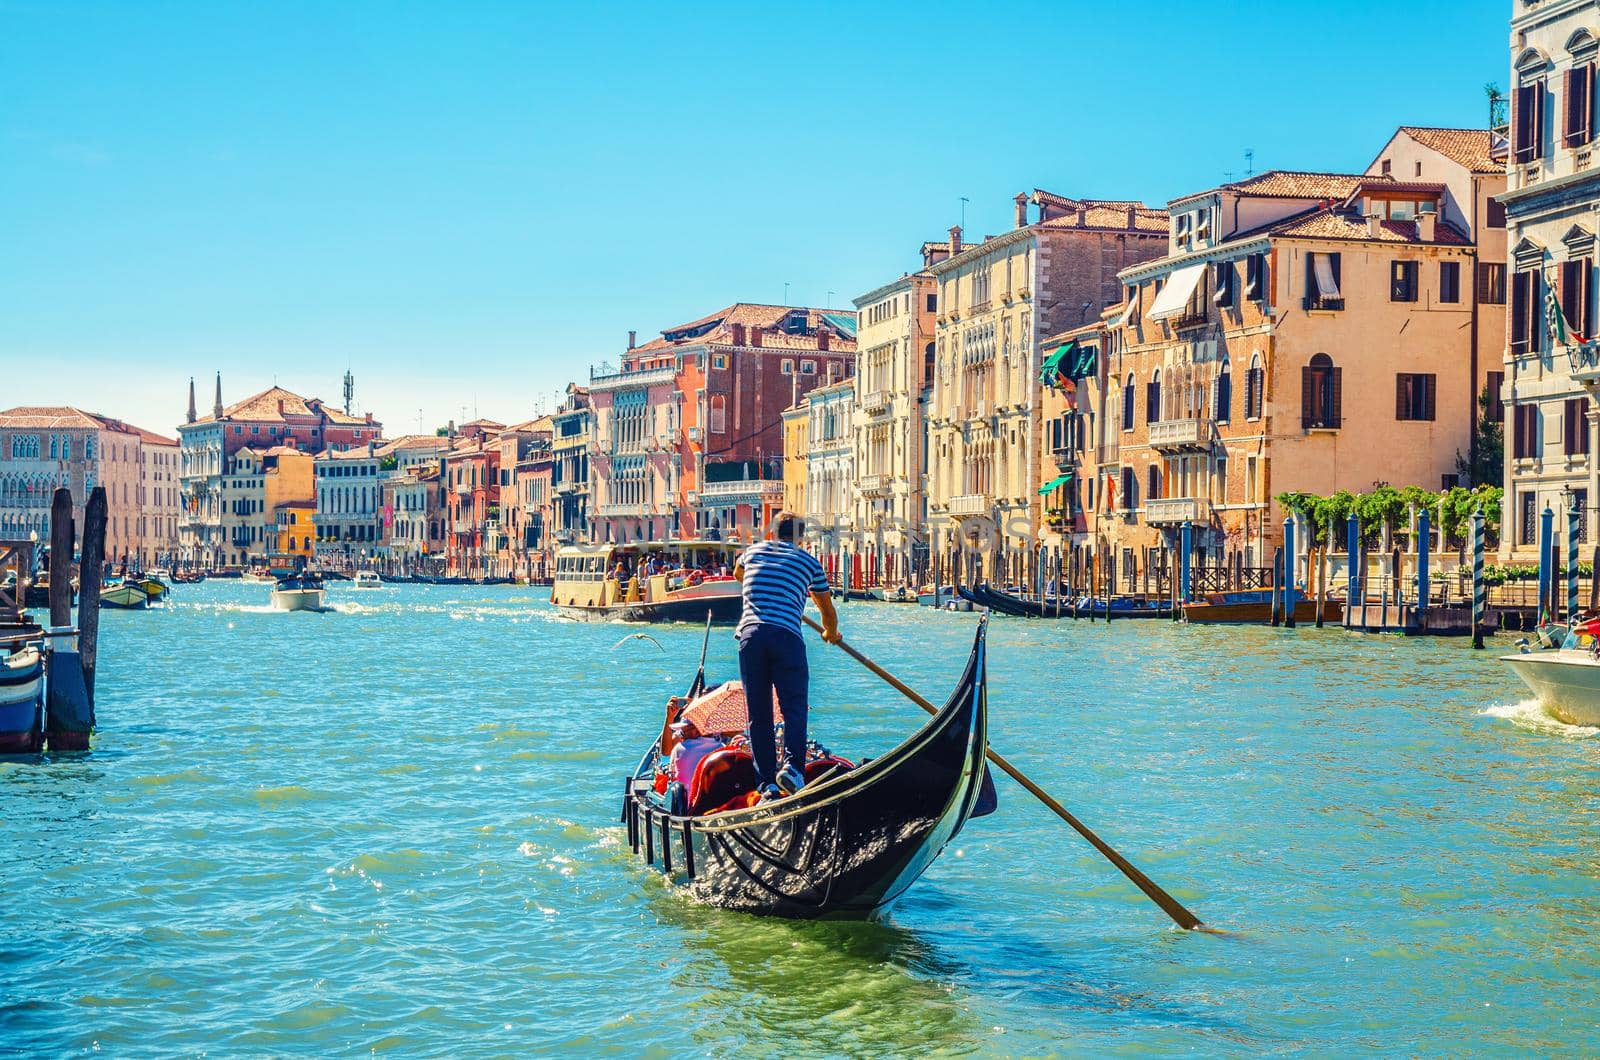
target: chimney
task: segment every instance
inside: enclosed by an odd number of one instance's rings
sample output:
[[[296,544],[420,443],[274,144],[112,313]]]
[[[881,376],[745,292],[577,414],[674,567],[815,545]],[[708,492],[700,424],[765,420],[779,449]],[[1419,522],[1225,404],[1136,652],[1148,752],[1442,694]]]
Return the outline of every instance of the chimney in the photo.
[[[1369,206],[1366,216],[1367,228],[1370,237],[1377,237],[1380,231],[1383,218],[1373,207]]]
[[[825,352],[830,349],[830,332],[825,328],[819,328],[816,333],[817,347],[819,351]]]
[[[1028,198],[1026,194],[1020,192],[1014,197],[1015,209],[1015,223],[1017,228],[1022,228],[1027,226],[1027,212]]]
[[[285,400],[281,398],[277,400],[277,408],[280,415],[285,414]]]
[[[369,457],[373,456],[375,448],[375,441],[369,439],[366,444],[367,454]]]
[[[962,244],[962,228],[958,225],[951,227],[949,231],[950,237],[950,249],[949,253],[952,258],[961,252]]]
[[[194,378],[191,376],[189,387],[189,395],[188,406],[186,416],[186,422],[193,423],[197,421],[197,414],[195,388]]]
[[[1084,227],[1086,223],[1086,210],[1083,206],[1079,206],[1076,213],[1076,223],[1078,227]]]
[[[636,330],[629,330],[628,335],[628,343],[627,347],[630,351],[635,348],[637,344],[637,334]]]
[[[762,346],[763,329],[759,326],[751,327],[749,345],[758,348]]]
[[[365,422],[368,424],[372,424],[373,420],[373,415],[370,411],[365,414]]]
[[[1129,205],[1126,210],[1126,228],[1131,231],[1135,229],[1135,222],[1136,212],[1135,207]]]
[[[1426,209],[1419,214],[1417,223],[1419,239],[1424,242],[1433,242],[1436,237],[1436,230],[1438,215],[1436,209]]]
[[[741,323],[733,323],[731,326],[732,340],[732,344],[736,346],[741,346],[745,345],[745,325]]]

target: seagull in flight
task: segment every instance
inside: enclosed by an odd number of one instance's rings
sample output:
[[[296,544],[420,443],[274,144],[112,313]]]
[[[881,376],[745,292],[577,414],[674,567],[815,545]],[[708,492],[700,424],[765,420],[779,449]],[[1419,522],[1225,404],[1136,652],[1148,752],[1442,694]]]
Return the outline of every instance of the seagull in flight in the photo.
[[[624,644],[631,640],[647,640],[654,644],[660,650],[664,651],[663,647],[652,635],[642,632],[631,634],[622,638],[613,646],[613,651],[620,647]]]

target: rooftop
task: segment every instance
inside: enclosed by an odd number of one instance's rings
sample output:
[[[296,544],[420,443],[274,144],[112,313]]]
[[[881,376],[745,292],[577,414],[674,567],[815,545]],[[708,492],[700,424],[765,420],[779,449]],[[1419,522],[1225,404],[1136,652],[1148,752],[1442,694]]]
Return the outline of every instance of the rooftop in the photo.
[[[1476,173],[1504,173],[1505,161],[1502,153],[1498,162],[1495,158],[1497,144],[1489,129],[1468,129],[1404,126],[1399,129],[1421,145],[1431,149]]]
[[[692,344],[732,344],[734,325],[745,327],[745,345],[750,345],[750,330],[757,328],[763,329],[763,345],[781,345],[787,348],[816,349],[815,332],[825,328],[832,336],[829,352],[855,353],[854,312],[849,310],[747,303],[735,303],[716,312],[688,322],[664,329],[659,337],[627,350],[625,356],[671,351]],[[779,325],[796,314],[805,314],[805,335],[790,335]],[[768,341],[779,335],[800,341],[794,343]]]

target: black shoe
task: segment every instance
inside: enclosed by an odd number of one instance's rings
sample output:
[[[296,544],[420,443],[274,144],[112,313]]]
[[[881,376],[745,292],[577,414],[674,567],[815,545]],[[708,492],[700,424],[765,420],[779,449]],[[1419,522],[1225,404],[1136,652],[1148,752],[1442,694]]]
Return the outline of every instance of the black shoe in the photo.
[[[777,787],[786,795],[791,795],[803,788],[805,784],[805,777],[799,769],[791,763],[785,765],[776,778]]]

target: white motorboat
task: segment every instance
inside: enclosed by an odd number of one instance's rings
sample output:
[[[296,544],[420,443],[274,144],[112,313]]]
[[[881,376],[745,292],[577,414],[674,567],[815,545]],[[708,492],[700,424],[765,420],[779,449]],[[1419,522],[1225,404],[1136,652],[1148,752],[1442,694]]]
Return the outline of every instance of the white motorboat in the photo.
[[[368,570],[355,572],[352,581],[352,589],[377,589],[382,587],[382,580],[376,572]]]
[[[1545,709],[1558,719],[1569,724],[1600,726],[1600,657],[1589,647],[1564,647],[1553,650],[1521,652],[1501,657],[1535,695]]]
[[[284,611],[309,611],[320,612],[324,610],[325,589],[317,578],[308,576],[297,576],[279,580],[271,593],[271,605],[276,609]]]

